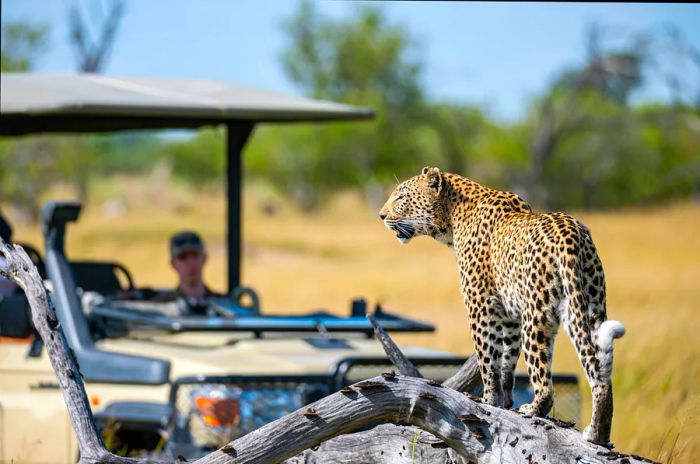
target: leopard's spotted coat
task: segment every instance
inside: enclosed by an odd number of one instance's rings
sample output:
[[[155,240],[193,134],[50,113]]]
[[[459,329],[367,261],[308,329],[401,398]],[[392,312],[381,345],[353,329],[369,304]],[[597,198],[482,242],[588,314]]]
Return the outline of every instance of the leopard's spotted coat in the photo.
[[[517,194],[491,189],[455,174],[442,173],[436,168],[424,168],[421,174],[402,182],[390,196],[379,214],[387,227],[397,233],[398,238],[403,244],[418,235],[428,235],[454,249],[461,279],[461,290],[470,320],[472,335],[484,384],[483,400],[490,404],[511,407],[515,367],[522,348],[530,379],[535,391],[534,401],[519,408],[522,413],[545,416],[554,404],[551,368],[553,345],[558,326],[562,325],[575,347],[593,393],[593,418],[585,433],[589,440],[606,444],[609,438],[612,407],[611,371],[612,367],[612,339],[624,335],[624,327],[617,321],[606,321],[605,281],[602,265],[588,229],[572,216],[562,213],[536,214]]]

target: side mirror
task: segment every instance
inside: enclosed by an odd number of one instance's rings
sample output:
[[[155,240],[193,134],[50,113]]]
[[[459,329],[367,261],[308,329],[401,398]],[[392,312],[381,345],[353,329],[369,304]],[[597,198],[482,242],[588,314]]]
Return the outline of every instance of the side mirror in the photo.
[[[27,338],[33,333],[33,329],[27,300],[24,294],[14,294],[7,296],[0,296],[0,336],[14,338]]]

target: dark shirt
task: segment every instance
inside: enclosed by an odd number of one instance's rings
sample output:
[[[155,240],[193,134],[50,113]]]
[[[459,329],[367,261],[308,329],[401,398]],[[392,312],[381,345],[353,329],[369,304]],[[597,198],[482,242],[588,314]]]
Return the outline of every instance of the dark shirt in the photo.
[[[209,287],[205,285],[204,287],[205,289],[205,293],[203,297],[200,298],[220,297],[222,297],[226,296],[212,291]],[[175,289],[176,296],[180,297],[186,297],[179,286]]]

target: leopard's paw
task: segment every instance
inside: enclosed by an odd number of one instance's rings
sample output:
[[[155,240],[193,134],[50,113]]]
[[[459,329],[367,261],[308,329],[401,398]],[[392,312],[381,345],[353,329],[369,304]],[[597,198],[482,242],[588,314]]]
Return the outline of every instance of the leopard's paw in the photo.
[[[612,449],[614,445],[608,441],[606,437],[602,437],[599,430],[589,425],[583,430],[582,434],[585,440],[608,448]]]
[[[519,413],[523,415],[531,415],[529,416],[536,415],[532,412],[534,412],[534,407],[532,403],[528,403],[520,406],[518,410]]]

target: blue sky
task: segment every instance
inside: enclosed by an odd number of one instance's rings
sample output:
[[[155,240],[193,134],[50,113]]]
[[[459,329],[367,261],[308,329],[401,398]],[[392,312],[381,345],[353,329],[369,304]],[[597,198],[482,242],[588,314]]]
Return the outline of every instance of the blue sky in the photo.
[[[596,22],[623,33],[659,29],[665,25],[674,25],[686,40],[700,50],[700,4],[506,3],[464,2],[368,2],[384,10],[391,22],[406,26],[418,43],[418,51],[424,65],[424,82],[429,95],[436,99],[478,104],[500,119],[513,120],[521,116],[532,97],[541,92],[563,67],[580,63],[585,53],[584,33],[587,26]],[[278,57],[287,43],[280,24],[297,9],[298,0],[201,0],[195,1],[167,0],[130,0],[105,74],[117,75],[191,77],[225,80],[298,95],[299,91],[285,76]],[[101,3],[93,0],[2,0],[2,22],[24,19],[48,23],[51,29],[50,48],[38,60],[36,71],[74,71],[76,64],[67,40],[66,12],[70,4],[78,3],[88,10]],[[333,1],[316,1],[321,13],[336,18],[351,18],[365,2]],[[654,81],[635,97],[640,101],[667,98],[664,86]],[[700,82],[696,69],[689,78]]]

